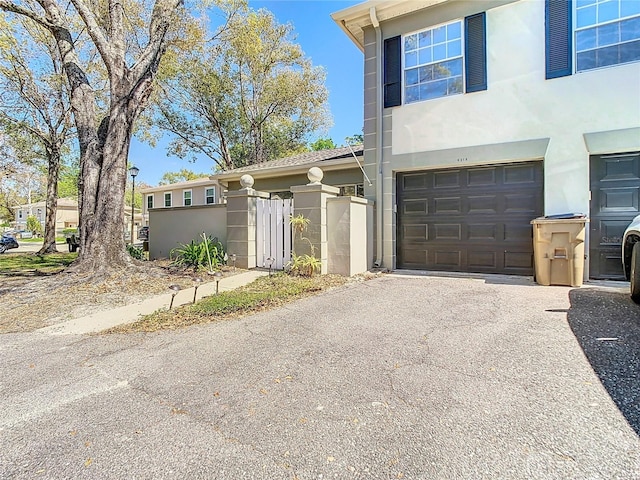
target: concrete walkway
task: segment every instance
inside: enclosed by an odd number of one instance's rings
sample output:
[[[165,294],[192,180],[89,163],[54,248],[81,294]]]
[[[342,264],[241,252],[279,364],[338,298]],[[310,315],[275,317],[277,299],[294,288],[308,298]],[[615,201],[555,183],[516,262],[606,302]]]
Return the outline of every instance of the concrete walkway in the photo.
[[[95,333],[118,325],[135,322],[142,315],[150,314],[158,310],[167,309],[171,301],[171,292],[149,298],[144,301],[107,310],[100,311],[90,315],[70,320],[66,322],[53,325],[38,330],[35,332],[52,335],[65,335]],[[218,289],[220,292],[232,290],[250,283],[261,276],[268,275],[268,272],[251,270],[224,278],[219,281]],[[194,286],[179,291],[175,296],[173,303],[173,307],[189,304],[193,302],[194,294]],[[200,285],[197,290],[197,299],[216,294],[216,281],[211,281]]]

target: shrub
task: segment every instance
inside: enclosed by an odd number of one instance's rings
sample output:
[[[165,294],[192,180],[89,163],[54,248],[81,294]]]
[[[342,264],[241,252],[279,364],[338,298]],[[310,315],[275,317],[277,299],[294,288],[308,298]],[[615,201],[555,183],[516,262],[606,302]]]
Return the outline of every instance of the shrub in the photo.
[[[42,234],[43,230],[42,226],[39,220],[33,215],[30,215],[27,217],[26,228],[27,231],[31,231],[34,235],[38,234]]]
[[[127,244],[127,250],[131,257],[137,260],[143,260],[145,259],[145,255],[143,249],[140,247],[135,246],[131,244]]]
[[[182,244],[178,247],[171,250],[170,257],[173,261],[173,265],[188,268],[193,268],[194,272],[199,270],[206,269],[212,271],[220,267],[224,262],[225,253],[223,245],[218,241],[217,237],[212,238],[207,236],[203,233],[201,241],[192,240],[189,244]]]
[[[287,271],[292,275],[305,276],[309,277],[321,270],[321,261],[315,256],[315,247],[308,238],[303,235],[309,224],[310,219],[306,218],[301,214],[289,218],[295,234],[299,234],[300,239],[308,242],[310,249],[310,254],[299,255],[292,251],[292,259],[287,265]]]

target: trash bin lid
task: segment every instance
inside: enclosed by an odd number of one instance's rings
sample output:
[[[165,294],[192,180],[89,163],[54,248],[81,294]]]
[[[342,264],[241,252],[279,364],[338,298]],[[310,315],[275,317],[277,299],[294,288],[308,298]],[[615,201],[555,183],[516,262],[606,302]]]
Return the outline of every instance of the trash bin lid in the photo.
[[[579,213],[562,213],[560,214],[548,215],[542,218],[549,219],[574,219],[585,218],[586,216],[585,214]]]

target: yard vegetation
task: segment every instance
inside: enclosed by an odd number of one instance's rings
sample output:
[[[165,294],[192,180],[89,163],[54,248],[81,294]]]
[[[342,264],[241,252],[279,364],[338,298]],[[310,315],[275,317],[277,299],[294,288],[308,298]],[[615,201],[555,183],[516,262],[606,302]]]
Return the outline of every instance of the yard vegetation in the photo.
[[[46,275],[60,272],[77,258],[77,253],[59,253],[42,255],[30,254],[17,254],[3,255],[0,264],[0,275],[14,276],[37,275]]]
[[[195,304],[171,310],[162,310],[146,316],[137,322],[112,328],[103,333],[152,332],[162,330],[182,328],[193,325],[208,323],[275,308],[301,298],[321,292],[331,288],[343,285],[348,282],[349,278],[337,275],[324,275],[309,277],[291,276],[283,273],[279,273],[272,276],[261,277],[250,284],[232,291],[228,291],[202,299]]]

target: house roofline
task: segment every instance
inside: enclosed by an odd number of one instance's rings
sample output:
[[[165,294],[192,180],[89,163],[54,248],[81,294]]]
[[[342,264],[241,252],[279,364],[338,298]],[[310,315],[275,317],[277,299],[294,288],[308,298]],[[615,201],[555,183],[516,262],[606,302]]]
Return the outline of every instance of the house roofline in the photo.
[[[251,170],[249,171],[222,173],[214,175],[213,177],[227,182],[232,181],[239,180],[243,175],[248,174],[255,178],[260,178],[271,177],[275,173],[284,173],[288,175],[306,174],[311,167],[319,167],[327,171],[332,171],[343,170],[351,168],[357,168],[357,164],[352,155],[347,157],[330,160],[320,160],[299,165],[287,165]],[[362,155],[357,158],[362,161]]]
[[[370,10],[375,7],[377,19],[382,22],[404,15],[453,0],[370,0],[333,13],[331,17],[337,24],[357,46],[360,50],[364,52],[364,29],[372,25]]]
[[[170,184],[144,188],[140,189],[140,193],[150,193],[162,191],[168,191],[183,188],[196,187],[201,186],[212,185],[215,181],[215,175],[213,175],[208,177],[204,177],[192,180]]]

